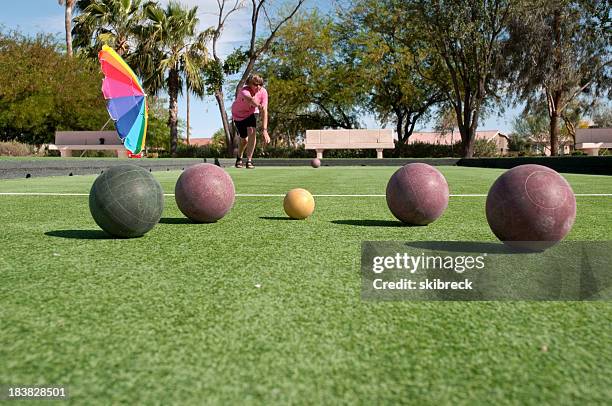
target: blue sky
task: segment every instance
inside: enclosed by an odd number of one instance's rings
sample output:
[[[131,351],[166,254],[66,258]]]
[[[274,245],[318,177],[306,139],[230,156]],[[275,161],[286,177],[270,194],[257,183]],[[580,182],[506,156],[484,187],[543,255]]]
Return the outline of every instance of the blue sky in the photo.
[[[0,24],[6,29],[18,29],[25,33],[32,34],[38,32],[54,33],[64,36],[64,8],[55,0],[22,0],[5,4],[0,15]],[[222,127],[219,111],[214,98],[211,96],[201,100],[192,97],[191,104],[191,119],[192,137],[210,137],[217,130]],[[227,54],[248,40],[250,19],[247,8],[239,13],[234,14],[228,21],[222,37],[221,53]],[[492,129],[497,129],[503,132],[510,132],[512,119],[517,115],[516,109],[509,109],[502,118],[493,114],[479,126],[479,130]],[[203,29],[213,24],[216,7],[216,0],[183,0],[183,4],[198,5],[200,13],[201,28]],[[360,119],[367,128],[378,128],[382,126],[371,117],[365,116]],[[330,1],[316,0],[310,0],[306,2],[311,8],[319,5],[321,9],[329,9]],[[179,101],[179,116],[185,119],[186,111],[185,101],[182,97]],[[425,131],[430,129],[428,124],[423,124],[418,128]],[[270,95],[270,102],[274,104],[274,95]]]

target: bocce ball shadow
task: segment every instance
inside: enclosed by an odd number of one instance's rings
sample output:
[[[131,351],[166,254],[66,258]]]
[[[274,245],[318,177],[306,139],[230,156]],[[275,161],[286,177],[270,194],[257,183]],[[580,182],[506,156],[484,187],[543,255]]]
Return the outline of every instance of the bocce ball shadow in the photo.
[[[503,254],[535,253],[533,250],[526,250],[513,248],[502,243],[484,242],[460,241],[407,241],[404,245],[414,248],[436,251],[440,251],[464,253],[480,253]]]
[[[281,217],[261,216],[258,218],[265,220],[285,221],[298,221],[298,220],[288,217]]]
[[[345,225],[357,226],[368,227],[407,227],[405,228],[414,227],[424,227],[427,225],[419,225],[402,223],[401,221],[387,220],[365,219],[349,219],[345,220],[335,220],[329,221],[334,224]]]
[[[94,240],[113,239],[117,239],[117,238],[101,230],[56,230],[54,231],[50,231],[43,233],[48,236],[72,239]]]
[[[161,218],[159,222],[161,224],[200,224],[190,219],[180,217],[182,218]]]

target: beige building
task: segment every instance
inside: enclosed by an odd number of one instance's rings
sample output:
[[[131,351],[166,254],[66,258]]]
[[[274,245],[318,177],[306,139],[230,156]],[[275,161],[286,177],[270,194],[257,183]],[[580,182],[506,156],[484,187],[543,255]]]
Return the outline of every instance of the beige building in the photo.
[[[456,130],[452,132],[443,134],[439,132],[413,132],[408,141],[409,144],[418,142],[430,144],[447,145],[453,145],[461,141],[461,137],[459,131]],[[506,136],[497,130],[485,130],[483,131],[476,131],[476,140],[485,140],[493,142],[497,145],[497,148],[500,155],[505,155],[508,150],[508,140]]]
[[[549,136],[550,135],[546,134],[545,139],[532,137],[529,141],[531,145],[532,152],[543,155],[547,156],[551,156],[551,150]],[[572,142],[568,140],[561,140],[559,143],[559,149],[558,151],[559,155],[570,155],[571,151]]]
[[[575,146],[576,150],[581,150],[589,155],[596,156],[599,154],[600,149],[612,149],[612,128],[608,127],[609,128],[596,128],[576,129],[576,142]]]

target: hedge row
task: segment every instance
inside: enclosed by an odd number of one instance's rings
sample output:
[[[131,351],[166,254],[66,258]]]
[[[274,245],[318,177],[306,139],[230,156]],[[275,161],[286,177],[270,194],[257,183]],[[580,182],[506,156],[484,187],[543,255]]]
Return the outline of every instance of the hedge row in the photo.
[[[421,143],[399,145],[399,148],[384,150],[383,155],[388,158],[426,158],[461,157],[461,144],[445,145]],[[258,145],[255,152],[256,157],[271,158],[312,158],[316,154],[314,150],[306,150],[303,145],[296,147],[272,147],[268,146],[264,148]],[[180,144],[177,149],[177,157],[184,158],[229,158],[224,150],[220,147],[212,145],[199,146]],[[330,149],[324,152],[324,158],[376,158],[376,149]],[[494,143],[478,140],[475,145],[475,156],[484,157],[497,156],[498,152]],[[170,157],[168,153],[159,155],[163,157]]]
[[[530,164],[536,164],[546,166],[559,172],[589,174],[608,175],[612,175],[612,156],[602,156],[598,157],[588,156],[564,156],[560,157],[512,157],[490,158],[480,158],[460,159],[457,163],[458,166],[494,168],[505,169],[509,169],[519,165]]]

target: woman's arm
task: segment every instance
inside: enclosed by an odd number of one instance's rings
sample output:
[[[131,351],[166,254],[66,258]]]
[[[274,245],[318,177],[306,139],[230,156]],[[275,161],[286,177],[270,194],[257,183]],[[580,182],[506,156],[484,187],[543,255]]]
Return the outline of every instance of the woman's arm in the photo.
[[[263,129],[262,131],[265,143],[267,144],[270,142],[270,138],[268,132],[268,112],[267,105],[262,105],[260,108],[260,112],[262,115],[262,123]]]
[[[242,93],[241,96],[245,98],[248,103],[255,107],[260,109],[261,111],[262,106],[256,101],[255,101],[254,97],[249,94]]]

